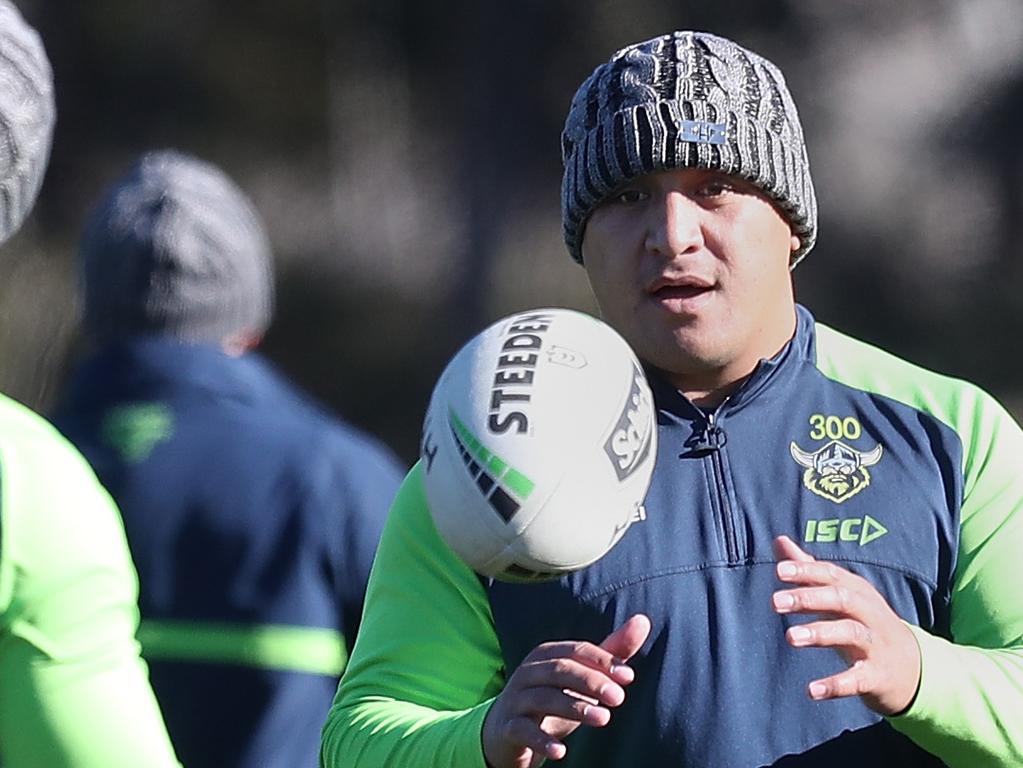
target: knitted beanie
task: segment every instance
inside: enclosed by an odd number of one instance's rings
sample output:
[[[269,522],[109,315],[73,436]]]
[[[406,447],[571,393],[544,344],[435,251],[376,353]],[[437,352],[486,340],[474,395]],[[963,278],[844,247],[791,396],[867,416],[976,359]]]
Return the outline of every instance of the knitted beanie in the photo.
[[[39,36],[24,20],[15,6],[5,0],[0,0],[0,243],[6,241],[19,227],[33,206],[46,170],[56,116],[52,72]]]
[[[587,219],[596,207],[621,184],[637,176],[662,169],[697,168],[716,170],[748,180],[778,205],[802,242],[791,260],[793,266],[810,251],[816,239],[817,208],[800,121],[781,72],[771,62],[729,40],[704,32],[682,31],[625,47],[596,69],[575,93],[562,136],[563,175],[562,188],[562,215],[565,240],[572,258],[581,263],[583,236]]]
[[[188,342],[219,342],[232,333],[243,331],[262,333],[270,323],[273,307],[273,280],[269,240],[254,206],[236,185],[217,168],[188,155],[169,150],[146,154],[107,192],[88,221],[79,248],[85,298],[85,327],[95,339],[107,339],[142,334],[160,334]]]

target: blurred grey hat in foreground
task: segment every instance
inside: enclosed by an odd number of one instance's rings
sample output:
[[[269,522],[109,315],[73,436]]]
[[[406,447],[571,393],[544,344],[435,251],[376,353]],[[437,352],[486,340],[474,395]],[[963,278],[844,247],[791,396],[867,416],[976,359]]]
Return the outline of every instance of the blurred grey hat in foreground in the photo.
[[[262,333],[270,323],[273,309],[273,280],[269,240],[257,211],[240,189],[218,168],[185,154],[169,150],[146,154],[109,189],[87,222],[79,250],[85,290],[85,326],[93,338],[108,339],[144,334],[160,334],[188,342],[219,342],[229,335],[242,331]]]
[[[681,31],[625,47],[596,69],[575,94],[562,136],[563,161],[562,212],[565,241],[574,260],[582,262],[582,241],[588,216],[614,189],[635,176],[671,168],[707,168],[744,178],[759,188],[785,213],[802,245],[792,257],[793,266],[814,246],[817,230],[817,207],[799,115],[780,71],[771,62],[729,40],[708,33]]]
[[[56,116],[52,71],[39,36],[24,20],[15,6],[5,0],[0,0],[0,243],[5,242],[18,228],[31,210],[45,174]]]

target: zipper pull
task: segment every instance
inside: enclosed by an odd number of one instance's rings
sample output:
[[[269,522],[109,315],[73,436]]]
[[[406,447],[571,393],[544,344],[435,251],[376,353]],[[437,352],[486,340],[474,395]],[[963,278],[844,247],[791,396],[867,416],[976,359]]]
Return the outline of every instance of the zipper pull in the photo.
[[[714,422],[711,416],[701,429],[697,429],[684,444],[686,450],[679,456],[683,458],[702,456],[720,449],[727,443],[727,437],[722,427]]]

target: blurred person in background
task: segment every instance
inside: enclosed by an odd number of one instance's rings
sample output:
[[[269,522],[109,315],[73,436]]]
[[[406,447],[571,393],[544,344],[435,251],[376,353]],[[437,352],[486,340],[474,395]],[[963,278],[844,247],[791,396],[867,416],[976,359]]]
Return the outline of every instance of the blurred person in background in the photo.
[[[1023,602],[1018,586],[1023,537],[1023,432],[999,403],[974,385],[927,371],[818,323],[794,298],[791,271],[817,241],[817,207],[800,120],[780,70],[730,40],[701,32],[676,32],[623,48],[595,71],[576,91],[562,135],[564,236],[571,256],[584,267],[603,317],[622,334],[645,363],[657,407],[658,455],[644,514],[604,558],[578,572],[545,583],[513,584],[477,577],[438,537],[422,489],[429,462],[417,464],[400,490],[378,551],[361,634],[324,731],[325,767],[535,768],[549,758],[588,768],[623,766],[841,768],[867,765],[1011,768],[1023,765]]]
[[[146,674],[134,634],[138,625],[137,582],[117,510],[81,456],[43,419],[11,400],[0,397],[0,763],[9,768],[159,768],[178,765]],[[40,39],[11,3],[0,0],[0,243],[8,240],[27,216],[35,200],[47,165],[55,116],[52,72]]]
[[[271,320],[274,289],[269,241],[257,211],[240,189],[218,168],[175,150],[147,153],[108,190],[86,224],[79,251],[84,293],[84,334],[94,348],[74,371],[55,416],[56,425],[81,449],[119,505],[140,578],[141,642],[157,695],[179,753],[186,766],[313,767],[317,762],[320,729],[358,628],[366,582],[383,521],[403,472],[395,459],[379,442],[328,416],[254,352]]]

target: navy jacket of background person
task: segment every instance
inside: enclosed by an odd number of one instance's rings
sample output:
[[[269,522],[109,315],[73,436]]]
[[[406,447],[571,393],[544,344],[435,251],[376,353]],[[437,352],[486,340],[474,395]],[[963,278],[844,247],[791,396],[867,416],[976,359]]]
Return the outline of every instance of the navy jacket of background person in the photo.
[[[318,764],[320,731],[357,629],[368,573],[386,513],[402,475],[395,458],[376,441],[324,415],[254,353],[232,358],[214,346],[188,345],[152,338],[116,343],[84,363],[77,371],[54,421],[88,459],[120,508],[140,578],[141,640],[156,692],[180,758],[186,766],[312,767]]]

